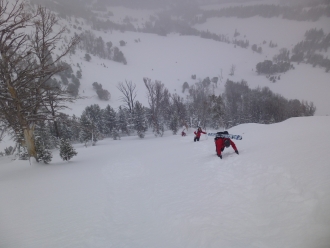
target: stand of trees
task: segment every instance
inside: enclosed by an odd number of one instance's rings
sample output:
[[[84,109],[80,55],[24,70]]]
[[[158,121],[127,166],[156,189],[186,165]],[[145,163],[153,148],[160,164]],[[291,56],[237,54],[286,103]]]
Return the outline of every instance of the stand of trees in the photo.
[[[189,93],[186,99],[176,94],[171,94],[160,81],[153,81],[148,78],[144,78],[149,106],[144,106],[139,102],[134,100],[136,95],[135,84],[128,82],[119,84],[118,88],[124,96],[121,100],[125,103],[116,110],[109,105],[103,109],[96,104],[86,107],[80,117],[61,114],[57,120],[56,130],[54,124],[54,120],[47,120],[39,123],[35,127],[35,135],[42,143],[39,160],[49,162],[50,156],[49,149],[60,147],[60,139],[69,142],[78,142],[94,145],[99,140],[107,137],[111,137],[116,140],[123,136],[135,134],[144,139],[147,129],[152,130],[155,136],[162,136],[165,130],[171,130],[175,135],[181,127],[192,128],[199,126],[217,129],[221,127],[229,128],[242,123],[258,123],[269,124],[283,121],[291,117],[308,116],[314,115],[316,109],[313,103],[302,102],[296,99],[289,100],[278,94],[273,93],[268,87],[262,88],[250,89],[246,81],[236,82],[227,80],[224,94],[216,96],[212,92],[212,85],[201,81],[189,87]],[[26,158],[26,151],[21,145],[19,149],[21,158]],[[8,148],[6,153],[14,151]]]
[[[120,49],[112,44],[112,42],[104,42],[104,40],[100,37],[95,37],[94,33],[90,31],[85,31],[85,32],[81,34],[81,41],[78,46],[81,49],[85,50],[89,56],[90,57],[89,53],[100,58],[112,60],[120,63],[127,64],[127,61],[124,55]],[[86,58],[87,61],[91,60],[89,58],[89,60]]]
[[[287,71],[291,68],[293,68],[293,66],[289,63],[291,62],[280,61],[276,63],[274,63],[270,60],[266,60],[263,62],[259,62],[256,66],[256,70],[258,74],[269,74],[267,75],[278,73],[282,73]]]
[[[67,68],[59,62],[78,43],[79,38],[75,37],[68,42],[63,50],[59,52],[54,60],[53,55],[66,29],[62,27],[59,31],[54,32],[57,21],[56,16],[48,10],[40,6],[31,12],[27,11],[23,2],[17,0],[12,6],[8,1],[0,0],[0,48],[1,52],[0,63],[0,119],[5,125],[15,133],[16,140],[22,145],[26,147],[28,155],[39,161],[35,136],[35,130],[38,124],[47,120],[55,120],[59,115],[61,109],[65,108],[65,102],[74,100],[67,93],[66,89],[51,81],[51,78]],[[25,33],[28,27],[32,30],[31,34]]]
[[[325,58],[321,53],[322,51],[327,52],[330,47],[330,33],[326,35],[322,29],[316,30],[318,29],[310,29],[305,34],[305,39],[294,46],[292,50],[293,55],[291,57],[291,61],[300,62],[304,61],[314,66],[318,66],[326,68],[326,72],[330,72],[330,61],[327,57]]]
[[[243,80],[244,81],[238,82],[226,81],[225,90],[223,96],[225,108],[223,121],[225,127],[229,127],[244,123],[260,123],[267,124],[280,122],[292,117],[307,116],[313,116],[316,110],[316,108],[313,103],[302,102],[296,99],[292,100],[288,100],[278,94],[273,93],[268,87],[252,89],[248,87],[247,82]]]
[[[318,66],[325,68],[326,72],[330,72],[330,59],[321,54],[323,52],[327,52],[330,47],[330,33],[326,35],[322,29],[318,29],[314,28],[306,31],[304,40],[296,44],[292,50],[292,54],[290,58],[290,51],[285,48],[280,49],[280,53],[274,56],[273,61],[267,60],[260,62],[256,65],[256,70],[258,74],[265,74],[269,75],[279,73],[283,73],[291,69],[295,69],[291,62],[303,62],[308,63],[313,65],[313,67]]]
[[[102,84],[97,84],[99,83],[95,82],[91,85],[93,85],[93,87],[97,94],[100,100],[103,100],[108,101],[110,99],[111,95],[108,90],[104,89],[103,88]]]
[[[330,17],[330,6],[328,5],[324,6],[325,2],[319,5],[314,3],[313,7],[309,5],[307,9],[302,6],[297,5],[295,6],[285,6],[265,4],[261,4],[246,6],[238,6],[223,8],[219,10],[207,10],[203,11],[203,16],[200,20],[207,20],[207,18],[218,17],[226,17],[249,18],[255,16],[260,16],[265,18],[280,17],[284,19],[294,20],[301,21],[316,21],[323,16]]]

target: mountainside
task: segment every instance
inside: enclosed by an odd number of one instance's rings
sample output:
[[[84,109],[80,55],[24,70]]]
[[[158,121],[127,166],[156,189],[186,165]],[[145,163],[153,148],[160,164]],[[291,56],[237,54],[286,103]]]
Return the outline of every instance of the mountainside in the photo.
[[[69,28],[71,35],[76,32],[81,33],[90,29],[98,37],[119,47],[127,61],[126,65],[100,58],[91,54],[91,59],[88,63],[84,58],[86,50],[77,49],[75,54],[65,60],[71,64],[74,71],[82,69],[82,76],[79,94],[91,98],[93,102],[104,106],[108,104],[116,108],[123,103],[118,100],[121,95],[116,86],[120,82],[131,81],[137,85],[137,100],[147,106],[147,100],[145,96],[146,89],[143,82],[144,77],[161,81],[171,92],[181,94],[183,82],[193,85],[207,77],[219,77],[219,88],[215,88],[215,94],[220,94],[227,79],[235,81],[246,80],[250,87],[267,87],[289,99],[296,99],[314,103],[317,108],[315,115],[329,115],[330,104],[327,93],[330,89],[329,80],[330,76],[322,67],[304,63],[291,62],[295,68],[283,73],[276,73],[274,77],[281,77],[276,82],[270,81],[268,75],[259,75],[256,70],[256,65],[265,60],[271,60],[283,49],[291,50],[296,44],[304,39],[306,31],[313,29],[323,29],[325,34],[330,33],[330,17],[323,17],[316,21],[300,21],[284,19],[280,17],[266,18],[255,16],[248,18],[238,18],[232,17],[210,18],[206,22],[193,26],[198,30],[224,35],[229,42],[221,42],[192,35],[185,36],[173,33],[165,36],[148,33],[127,31],[123,32],[114,30],[93,30],[82,18],[71,18],[69,22],[63,20],[62,24]],[[107,18],[115,23],[122,24],[126,21],[142,29],[152,16],[156,16],[159,11],[137,9],[133,10],[120,7],[107,7],[114,14]],[[112,94],[109,102],[99,101],[97,96],[92,86],[93,81],[100,83]],[[83,100],[71,106],[73,110],[67,113],[81,113],[84,108],[90,104],[91,100]],[[243,48],[230,43],[234,40],[249,40],[249,48]],[[263,49],[261,53],[255,52],[250,49],[253,44]],[[329,56],[329,51],[321,51],[325,57]],[[230,75],[233,65],[235,68],[234,75]],[[120,46],[120,41],[126,42],[124,46]],[[192,75],[196,75],[196,79],[192,79]],[[270,47],[271,43],[276,45]],[[81,68],[77,67],[78,62]]]
[[[275,93],[280,94],[290,101],[297,99],[301,101],[313,102],[316,107],[315,115],[329,115],[330,103],[327,93],[330,89],[327,56],[330,52],[327,48],[330,18],[323,13],[330,6],[324,5],[293,9],[297,12],[288,19],[289,13],[284,17],[285,5],[275,5],[265,1],[261,4],[254,2],[235,4],[219,4],[214,8],[209,5],[191,5],[185,9],[178,5],[169,11],[165,9],[131,9],[120,6],[106,5],[102,8],[88,3],[82,4],[76,10],[83,8],[87,17],[76,15],[76,12],[69,12],[78,3],[72,2],[66,13],[63,9],[66,3],[61,1],[55,3],[58,8],[48,5],[58,12],[61,26],[66,26],[67,30],[64,38],[57,48],[60,53],[67,41],[76,34],[81,35],[82,40],[80,45],[64,59],[71,69],[55,77],[64,87],[68,87],[73,93],[85,97],[72,104],[68,103],[69,109],[65,110],[66,114],[80,116],[85,108],[93,104],[97,104],[104,109],[108,104],[116,110],[123,104],[121,100],[122,94],[117,87],[119,82],[132,82],[136,87],[136,100],[149,108],[144,78],[162,82],[172,95],[177,94],[186,101],[191,88],[207,79],[218,80],[217,84],[211,83],[210,92],[216,95],[222,94],[227,80],[235,82],[245,81],[250,88],[267,87]],[[294,62],[281,61],[279,57],[287,59],[296,49],[305,55],[314,52],[313,56]],[[272,69],[285,65],[284,72],[260,71],[258,65],[266,62],[272,64],[268,69]],[[103,93],[108,94],[105,98],[111,100],[100,100],[99,94],[94,87],[95,82],[104,89]],[[307,46],[311,40],[314,45],[309,52],[301,52],[296,46],[302,42],[301,47]],[[315,20],[295,20],[301,15],[309,17],[313,12]],[[252,10],[250,16],[240,17],[248,10]],[[265,18],[262,11],[265,7],[269,11]],[[3,141],[0,145],[2,149],[7,146]],[[223,16],[227,9],[230,16]],[[183,91],[185,85],[188,85],[188,90]],[[321,49],[315,45],[323,44]],[[320,32],[323,39],[319,40]],[[289,62],[290,67],[286,68]]]
[[[235,142],[239,151],[239,156],[230,147],[224,151],[222,160],[216,156],[213,138],[203,135],[200,142],[194,143],[191,129],[186,137],[176,136],[167,133],[160,139],[148,134],[144,140],[134,137],[125,137],[118,141],[107,139],[100,141],[97,146],[86,148],[82,145],[74,145],[79,155],[69,162],[62,162],[56,150],[51,165],[34,164],[30,165],[25,161],[11,161],[9,157],[0,157],[0,196],[2,200],[0,215],[0,246],[10,248],[49,247],[244,247],[271,247],[328,248],[330,233],[328,210],[330,206],[330,177],[328,144],[330,117],[306,117],[290,119],[284,122],[270,125],[245,124],[234,127],[228,132],[243,135],[243,140]]]

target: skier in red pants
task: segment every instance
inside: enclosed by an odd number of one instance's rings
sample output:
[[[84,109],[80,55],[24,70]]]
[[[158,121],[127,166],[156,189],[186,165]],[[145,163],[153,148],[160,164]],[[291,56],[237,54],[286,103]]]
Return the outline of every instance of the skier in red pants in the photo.
[[[221,153],[224,149],[229,147],[230,145],[233,148],[236,154],[240,154],[239,153],[234,142],[231,139],[227,138],[216,137],[214,140],[215,140],[216,149],[217,155],[221,160],[222,158],[222,157]]]
[[[202,133],[205,134],[207,133],[205,132],[203,132],[201,128],[202,127],[198,127],[197,133],[195,130],[194,134],[195,134],[194,142],[199,141],[200,137]]]

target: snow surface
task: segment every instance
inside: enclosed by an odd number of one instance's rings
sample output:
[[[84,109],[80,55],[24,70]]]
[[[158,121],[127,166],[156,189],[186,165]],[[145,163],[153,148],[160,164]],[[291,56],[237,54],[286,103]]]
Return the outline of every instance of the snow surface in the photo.
[[[86,148],[80,144],[75,146],[79,154],[69,162],[61,161],[58,151],[54,151],[54,159],[50,165],[29,163],[25,161],[14,161],[7,157],[0,157],[0,247],[8,248],[63,247],[142,247],[179,247],[267,247],[328,248],[330,243],[330,180],[329,153],[330,117],[301,117],[270,125],[245,124],[234,127],[228,132],[243,135],[243,140],[235,142],[240,152],[237,156],[231,148],[224,150],[222,161],[216,156],[213,138],[203,135],[200,142],[193,143],[193,130],[189,130],[187,138],[166,133],[164,137],[157,138],[150,134],[143,140],[135,136],[125,137],[117,141],[106,139],[98,142],[96,146]]]

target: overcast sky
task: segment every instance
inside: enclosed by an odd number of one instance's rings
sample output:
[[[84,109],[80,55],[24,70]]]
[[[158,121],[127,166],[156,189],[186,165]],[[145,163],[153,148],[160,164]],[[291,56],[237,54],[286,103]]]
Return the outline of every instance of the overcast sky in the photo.
[[[154,5],[152,4],[173,3],[179,3],[179,2],[188,4],[189,3],[218,3],[239,2],[255,2],[266,3],[270,3],[272,2],[277,3],[281,2],[286,3],[290,2],[291,3],[299,3],[317,1],[321,1],[319,0],[99,0],[99,1],[111,3],[115,3],[119,4],[124,2],[128,2],[133,3],[137,5],[140,3]],[[329,2],[330,0],[323,0]]]

